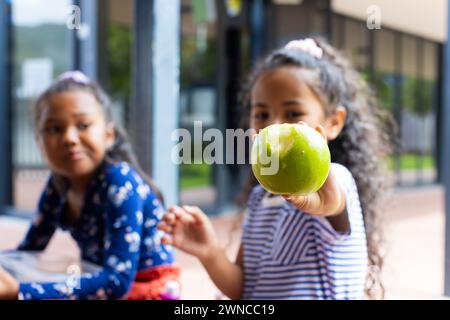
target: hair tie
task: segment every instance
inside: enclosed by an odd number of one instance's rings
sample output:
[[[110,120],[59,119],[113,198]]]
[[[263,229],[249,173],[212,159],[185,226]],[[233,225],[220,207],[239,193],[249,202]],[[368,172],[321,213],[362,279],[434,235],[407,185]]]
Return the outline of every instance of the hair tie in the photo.
[[[89,78],[83,73],[81,71],[75,70],[77,71],[69,71],[65,72],[58,77],[57,79],[58,81],[71,80],[75,82],[75,83],[87,85],[91,82]]]
[[[291,41],[287,44],[286,44],[284,48],[290,50],[295,50],[305,52],[309,54],[318,59],[321,59],[323,55],[323,49],[318,46],[316,42],[312,39],[310,38],[306,38],[308,39],[299,40],[295,40]]]

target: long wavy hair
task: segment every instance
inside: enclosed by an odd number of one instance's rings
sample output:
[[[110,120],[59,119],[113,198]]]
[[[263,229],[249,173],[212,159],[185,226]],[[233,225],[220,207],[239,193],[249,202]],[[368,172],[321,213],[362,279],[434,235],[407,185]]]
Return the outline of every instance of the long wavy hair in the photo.
[[[377,100],[373,92],[361,76],[343,55],[322,39],[314,38],[315,43],[323,50],[323,57],[318,59],[307,53],[297,50],[282,48],[271,53],[258,64],[250,75],[245,85],[240,98],[244,107],[243,121],[242,126],[248,127],[251,107],[251,90],[261,74],[285,67],[294,67],[307,70],[309,76],[304,79],[320,100],[326,115],[332,114],[337,106],[345,106],[347,115],[342,131],[335,140],[329,141],[329,145],[332,161],[344,165],[352,174],[356,182],[362,208],[368,245],[369,269],[365,293],[369,299],[384,298],[384,289],[381,278],[383,263],[382,245],[384,241],[380,205],[386,192],[392,185],[392,181],[386,171],[385,160],[392,150],[393,143],[390,136],[395,136],[396,127],[392,117],[378,107]],[[250,176],[242,194],[238,199],[238,204],[244,205],[252,188],[258,183],[251,171]]]
[[[106,151],[105,158],[103,163],[115,163],[123,161],[128,162],[144,179],[149,185],[158,198],[163,202],[163,196],[151,177],[148,176],[142,169],[133,150],[126,131],[115,121],[113,117],[112,104],[108,96],[102,88],[96,82],[83,77],[80,81],[79,77],[60,77],[49,86],[36,100],[32,106],[33,121],[36,130],[44,107],[48,102],[49,98],[53,95],[68,92],[82,91],[91,94],[97,101],[101,107],[107,124],[112,124],[115,132],[115,140],[112,146]],[[52,171],[52,177],[58,192],[63,193],[68,189],[69,183],[68,179]]]

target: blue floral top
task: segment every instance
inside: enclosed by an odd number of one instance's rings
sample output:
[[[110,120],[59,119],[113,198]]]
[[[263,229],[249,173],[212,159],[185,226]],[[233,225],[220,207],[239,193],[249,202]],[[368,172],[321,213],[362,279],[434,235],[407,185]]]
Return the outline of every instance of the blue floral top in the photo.
[[[85,195],[84,205],[81,211],[81,216],[75,224],[69,227],[64,225],[63,214],[67,199],[65,195],[61,196],[57,191],[51,177],[39,201],[39,211],[23,242],[19,245],[19,250],[38,251],[45,249],[55,231],[59,227],[69,231],[81,249],[82,259],[102,266],[101,271],[81,276],[76,287],[63,283],[20,283],[19,299],[88,299],[121,298],[127,293],[138,272],[154,267],[173,264],[174,260],[171,246],[161,244],[162,232],[155,227],[164,213],[162,205],[147,183],[142,178],[128,163],[122,162],[117,164],[105,163],[91,181]]]

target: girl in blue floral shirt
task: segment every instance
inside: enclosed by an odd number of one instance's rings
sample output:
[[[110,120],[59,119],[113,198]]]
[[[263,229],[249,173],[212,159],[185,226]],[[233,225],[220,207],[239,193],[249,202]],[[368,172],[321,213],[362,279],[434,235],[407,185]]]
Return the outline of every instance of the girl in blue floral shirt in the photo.
[[[179,270],[174,264],[172,247],[161,243],[162,232],[155,228],[164,213],[161,195],[151,180],[142,173],[123,130],[112,121],[111,103],[101,88],[80,72],[67,72],[40,96],[35,105],[34,114],[36,138],[52,172],[39,201],[37,216],[18,250],[37,251],[44,250],[58,227],[69,231],[81,249],[82,259],[102,266],[99,272],[81,275],[77,286],[71,286],[68,282],[54,283],[19,283],[0,267],[0,298],[15,299],[164,299],[177,298]]]

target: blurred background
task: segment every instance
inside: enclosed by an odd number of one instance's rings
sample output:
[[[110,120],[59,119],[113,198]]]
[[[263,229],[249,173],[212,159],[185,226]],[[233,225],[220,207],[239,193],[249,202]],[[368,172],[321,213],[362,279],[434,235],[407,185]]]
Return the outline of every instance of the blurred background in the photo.
[[[79,69],[98,81],[113,99],[116,119],[128,129],[142,165],[163,189],[167,202],[198,205],[212,216],[225,242],[229,242],[229,253],[234,256],[239,237],[239,230],[234,231],[236,207],[235,200],[249,172],[248,166],[219,164],[183,164],[178,166],[170,161],[171,133],[176,127],[194,131],[194,121],[202,121],[203,128],[240,128],[240,106],[238,96],[241,85],[254,63],[272,49],[283,45],[291,40],[313,35],[323,37],[345,53],[377,93],[381,108],[388,110],[398,122],[398,145],[386,163],[395,181],[395,189],[386,207],[386,267],[384,272],[387,298],[439,298],[444,296],[445,227],[443,173],[445,169],[444,151],[444,45],[447,40],[448,0],[400,0],[396,1],[334,0],[8,0],[0,0],[2,8],[0,24],[0,61],[5,71],[0,77],[1,122],[1,165],[3,172],[0,188],[0,248],[13,247],[22,236],[32,215],[48,172],[35,143],[30,116],[30,103],[59,74],[67,70]],[[180,253],[180,263],[186,266],[185,294],[189,298],[214,298],[215,289],[197,262]],[[67,235],[60,233],[61,240],[51,248],[62,250],[69,241]]]

